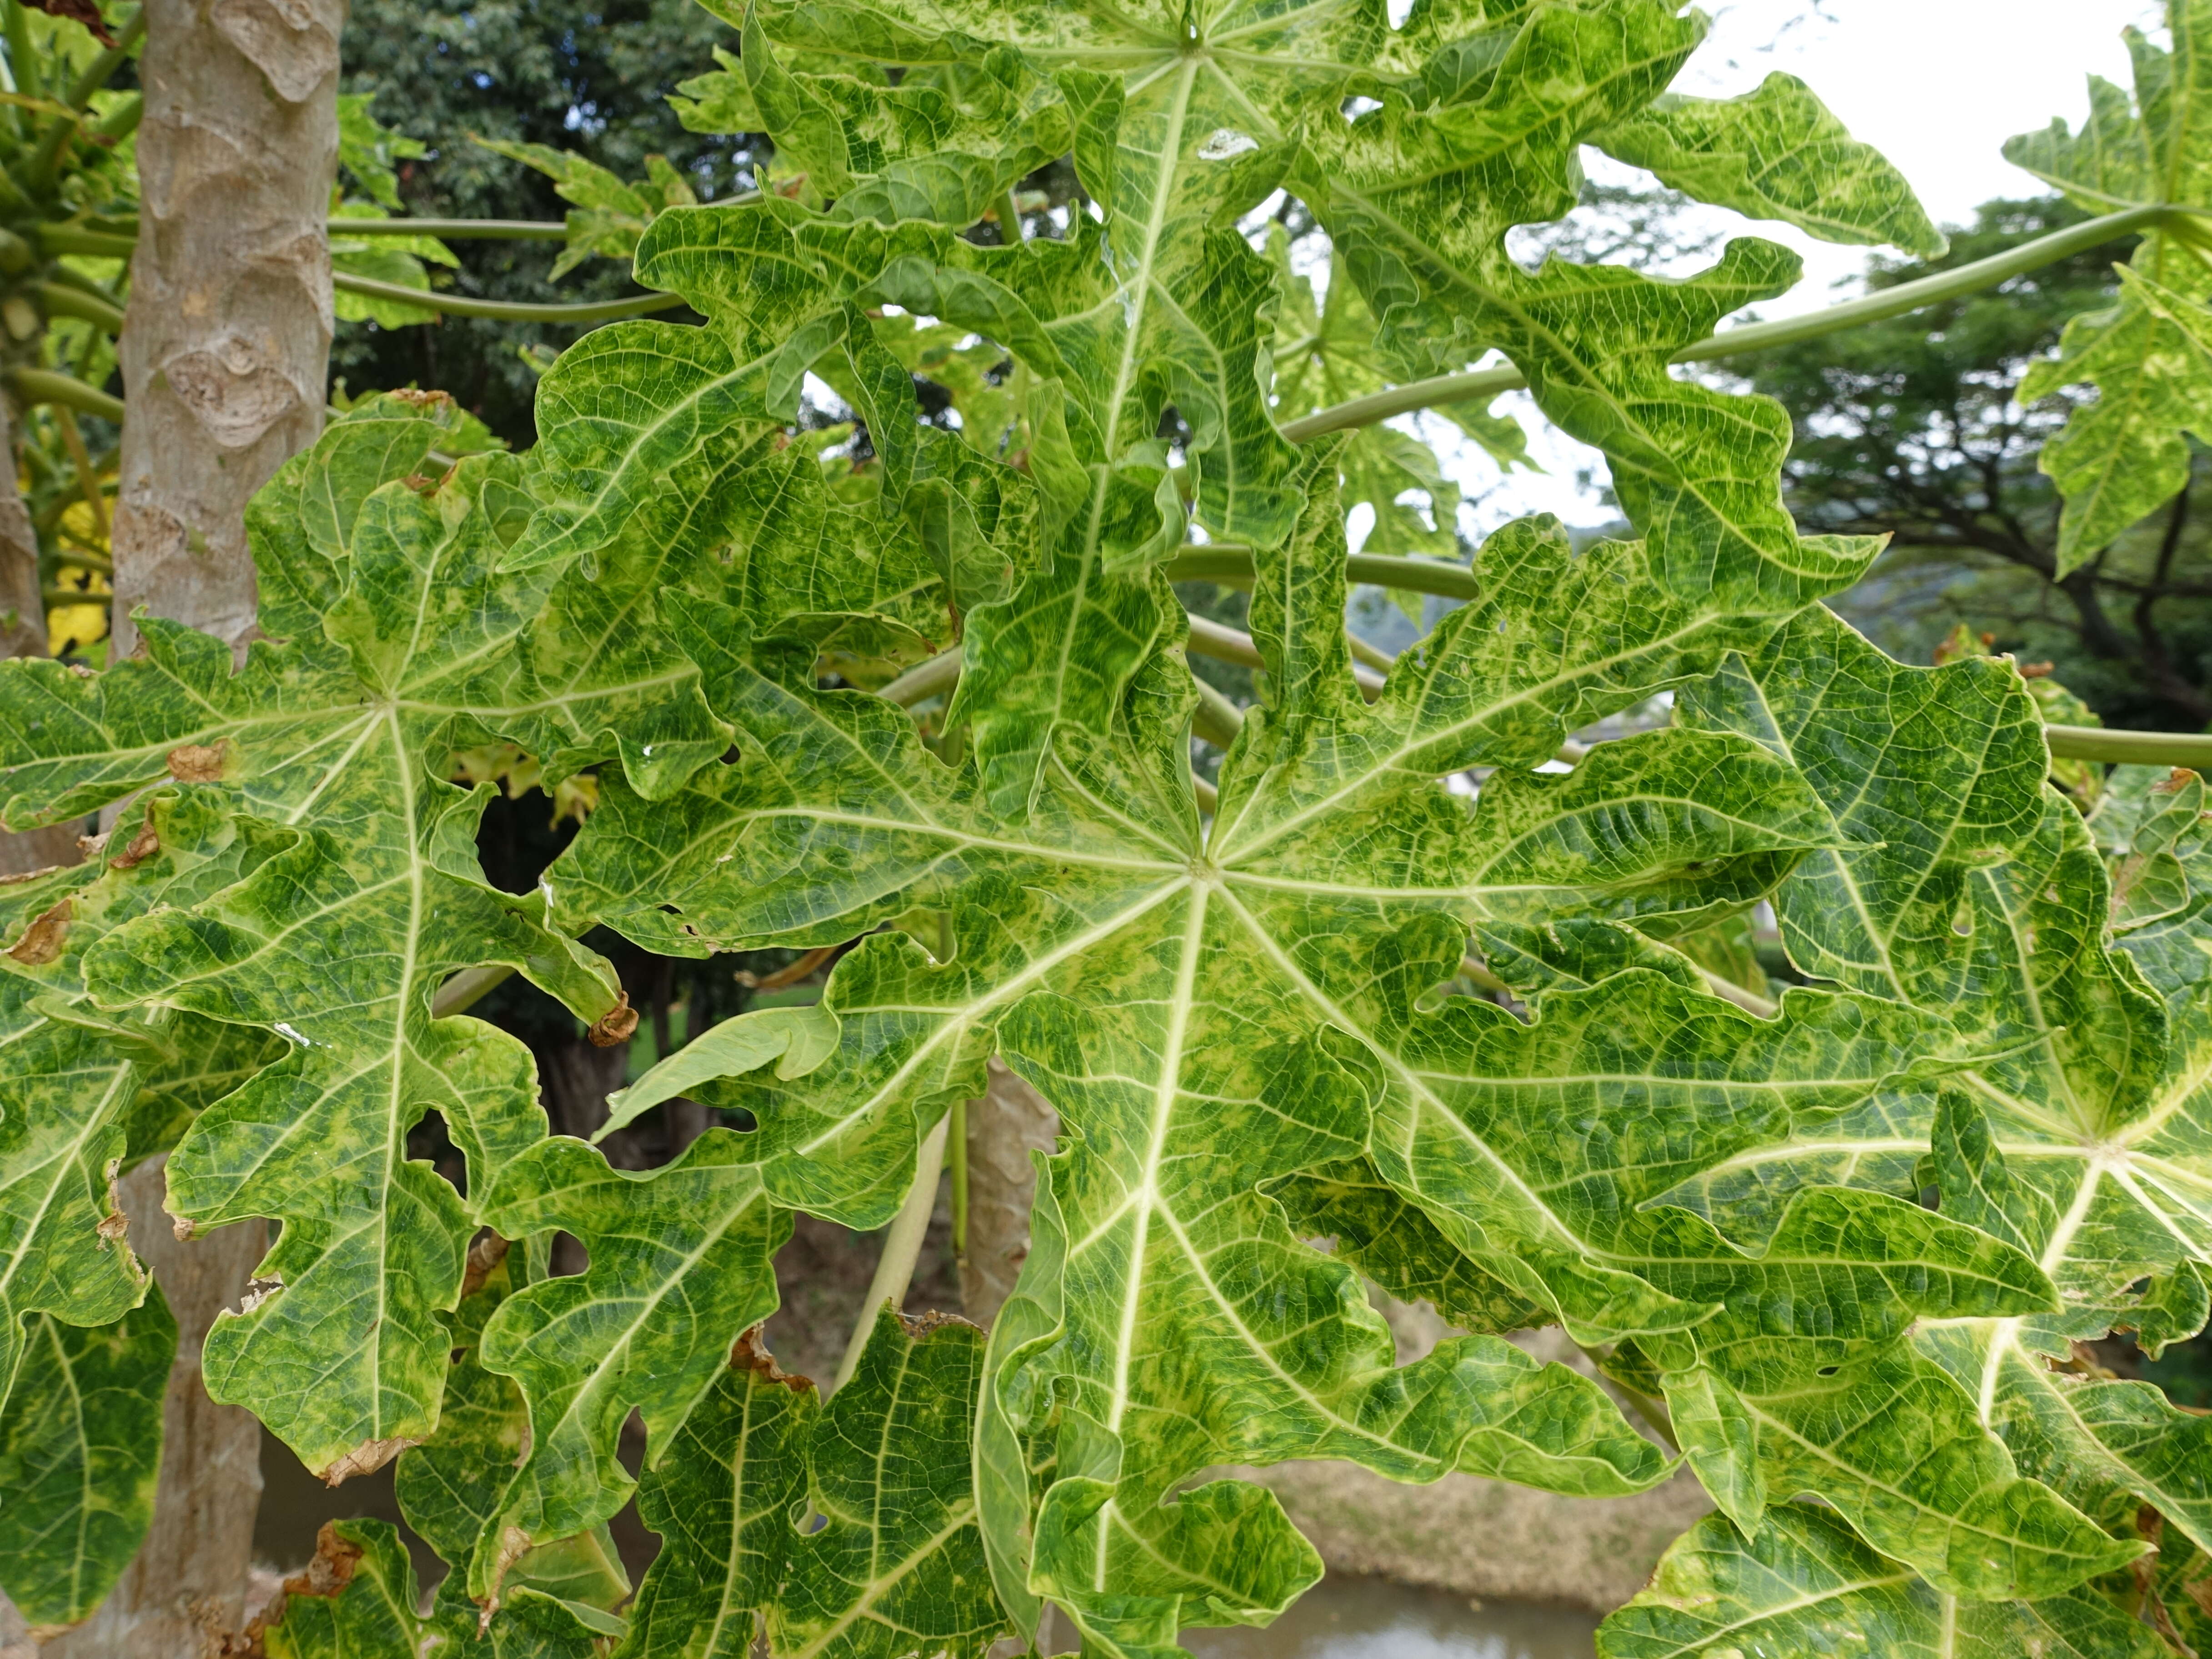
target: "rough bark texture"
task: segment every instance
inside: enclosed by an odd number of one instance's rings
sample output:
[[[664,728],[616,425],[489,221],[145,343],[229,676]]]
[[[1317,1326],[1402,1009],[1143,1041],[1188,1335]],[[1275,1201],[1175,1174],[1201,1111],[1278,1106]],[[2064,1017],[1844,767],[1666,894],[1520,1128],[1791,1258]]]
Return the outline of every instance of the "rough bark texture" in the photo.
[[[261,1488],[259,1425],[249,1412],[210,1401],[202,1384],[201,1346],[218,1310],[234,1304],[265,1248],[265,1227],[259,1222],[240,1223],[188,1243],[178,1241],[163,1207],[164,1161],[153,1158],[125,1178],[121,1186],[131,1247],[154,1273],[179,1322],[179,1347],[165,1398],[156,1517],[144,1547],[92,1620],[46,1645],[46,1659],[200,1659],[222,1653],[225,1638],[244,1624],[253,1523]]]
[[[0,463],[4,463],[7,477],[0,482],[0,656],[46,655],[47,645],[35,536],[27,509],[15,486],[15,436],[12,410],[0,397]],[[15,834],[0,833],[0,878],[77,860],[77,825],[71,823]]]
[[[335,98],[345,0],[147,0],[149,27],[142,67],[146,109],[137,138],[142,222],[120,351],[127,408],[113,544],[116,568],[115,651],[127,654],[137,637],[129,613],[136,604],[240,643],[253,628],[255,589],[241,516],[247,500],[285,459],[315,439],[322,423],[333,313],[325,221],[337,155]]]
[[[969,1103],[967,1121],[969,1200],[966,1255],[960,1266],[963,1310],[969,1319],[988,1326],[1010,1294],[1029,1247],[1029,1218],[1036,1181],[1031,1150],[1051,1151],[1059,1131],[1058,1114],[1050,1103],[994,1057],[991,1060],[986,1096]]]

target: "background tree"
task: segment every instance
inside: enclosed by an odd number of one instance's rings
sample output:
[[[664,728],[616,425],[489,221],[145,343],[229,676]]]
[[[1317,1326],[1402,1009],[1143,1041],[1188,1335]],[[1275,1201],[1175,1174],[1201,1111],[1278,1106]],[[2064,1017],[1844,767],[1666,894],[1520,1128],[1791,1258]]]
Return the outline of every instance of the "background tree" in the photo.
[[[356,0],[343,42],[345,93],[373,94],[374,118],[423,148],[398,167],[402,210],[412,216],[560,221],[568,207],[550,179],[519,161],[470,142],[471,137],[563,149],[629,180],[645,176],[649,155],[663,155],[702,202],[750,187],[752,154],[744,137],[689,132],[665,99],[683,81],[715,69],[714,47],[735,48],[734,32],[689,0]],[[580,328],[447,317],[433,325],[389,331],[363,323],[341,328],[331,368],[355,391],[413,385],[446,389],[509,442],[526,447],[534,435],[531,408],[537,375],[550,356],[532,349],[566,347]],[[536,302],[577,301],[633,293],[626,259],[593,260],[554,280],[559,248],[537,241],[455,241],[451,289],[468,296]]]

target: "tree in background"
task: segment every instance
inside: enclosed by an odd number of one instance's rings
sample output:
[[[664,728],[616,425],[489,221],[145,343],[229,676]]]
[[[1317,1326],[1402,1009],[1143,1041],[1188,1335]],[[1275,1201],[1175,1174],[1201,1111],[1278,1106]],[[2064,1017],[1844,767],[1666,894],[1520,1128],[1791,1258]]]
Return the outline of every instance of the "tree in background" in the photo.
[[[1893,536],[1892,547],[1868,580],[1837,602],[1837,608],[1893,654],[1922,661],[1956,623],[1994,633],[1996,645],[2027,662],[2052,661],[2056,674],[2114,725],[2194,730],[2212,721],[2212,547],[2190,490],[2116,538],[2069,574],[2058,575],[2059,495],[2037,463],[2045,443],[2094,393],[2075,386],[2024,405],[2016,395],[2031,363],[2052,355],[2067,318],[2108,303],[2134,237],[2091,249],[1939,307],[1747,358],[1730,366],[1790,409],[1796,433],[1784,480],[1790,504],[1804,529]],[[1971,228],[1954,229],[1948,253],[1929,262],[1873,257],[1867,285],[1875,292],[1990,256],[2088,216],[2056,198],[1985,203]]]
[[[568,207],[552,181],[519,161],[470,142],[470,137],[568,150],[626,180],[646,177],[650,156],[661,155],[700,201],[718,199],[750,185],[751,155],[744,137],[687,131],[666,99],[684,80],[714,70],[715,46],[734,47],[733,32],[690,0],[356,0],[343,41],[344,92],[373,94],[370,113],[422,149],[400,160],[398,196],[409,216],[559,221]],[[537,376],[550,356],[532,348],[565,348],[582,329],[448,316],[432,325],[388,331],[367,323],[342,327],[331,370],[356,391],[412,385],[445,388],[514,445],[526,446],[534,435],[531,409]],[[538,241],[456,242],[451,289],[471,296],[535,302],[590,301],[631,293],[627,258],[589,262],[554,279],[561,250]]]

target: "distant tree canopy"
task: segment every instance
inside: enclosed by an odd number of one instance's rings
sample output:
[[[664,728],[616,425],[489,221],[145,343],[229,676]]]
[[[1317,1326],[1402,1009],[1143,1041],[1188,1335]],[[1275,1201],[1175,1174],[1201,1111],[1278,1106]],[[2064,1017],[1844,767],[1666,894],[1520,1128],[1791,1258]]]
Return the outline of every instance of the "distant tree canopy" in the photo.
[[[578,153],[629,180],[644,175],[647,155],[665,155],[702,201],[736,192],[751,155],[743,139],[688,132],[665,100],[681,81],[714,69],[713,48],[735,49],[735,32],[688,0],[355,0],[343,40],[344,92],[375,94],[370,112],[380,123],[428,145],[428,153],[400,167],[401,210],[412,216],[561,220],[567,209],[547,178],[468,140],[470,137],[539,143]],[[447,389],[513,444],[530,442],[535,370],[522,357],[530,345],[567,346],[581,330],[449,317],[434,325],[386,331],[364,323],[343,325],[331,356],[331,374],[356,392],[411,385]],[[461,267],[449,275],[452,291],[475,296],[537,302],[581,301],[635,292],[625,260],[591,260],[556,283],[549,279],[559,244],[474,240],[453,243]]]
[[[2194,730],[2212,721],[2212,525],[2200,487],[2124,533],[2082,568],[2054,582],[2058,495],[2036,466],[2041,445],[2061,427],[2077,390],[2022,408],[2014,394],[2029,362],[2054,350],[2066,317],[2097,307],[2133,245],[2133,238],[2093,249],[1960,301],[1729,365],[1790,408],[1797,429],[1784,483],[1791,507],[1806,530],[1892,535],[1893,546],[1869,579],[1836,601],[1837,607],[1893,653],[1919,661],[1957,622],[1989,633],[2025,662],[2045,660],[2112,725]],[[2054,198],[1985,203],[1942,258],[1924,262],[1873,257],[1869,286],[1881,289],[1995,254],[2085,216]]]

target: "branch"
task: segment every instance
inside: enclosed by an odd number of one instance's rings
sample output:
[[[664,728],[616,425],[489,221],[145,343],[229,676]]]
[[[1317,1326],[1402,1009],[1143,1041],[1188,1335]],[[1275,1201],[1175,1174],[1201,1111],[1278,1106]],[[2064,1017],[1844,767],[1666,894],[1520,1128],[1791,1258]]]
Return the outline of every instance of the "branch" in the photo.
[[[1469,568],[1431,560],[1358,553],[1346,558],[1346,575],[1353,581],[1465,600],[1476,599],[1480,589]],[[1254,579],[1253,550],[1238,544],[1188,544],[1163,568],[1169,580],[1213,580],[1229,586],[1249,586]]]
[[[1215,687],[1193,676],[1199,700],[1193,719],[1193,733],[1225,751],[1233,743],[1243,727],[1243,712]]]
[[[1681,363],[1707,362],[1814,339],[1838,331],[1881,320],[1988,288],[2175,216],[2212,215],[2212,210],[2157,204],[2124,210],[2045,235],[1995,256],[1795,318],[1738,326],[1680,349],[1671,361]],[[1524,388],[1527,381],[1516,368],[1501,368],[1425,379],[1324,409],[1281,425],[1284,438],[1301,443],[1331,432],[1376,423],[1397,415]]]
[[[66,100],[71,108],[82,112],[87,108],[94,94],[102,88],[145,33],[147,27],[146,8],[143,3],[135,9],[115,39],[117,43],[94,58],[70,88]]]
[[[111,336],[121,334],[125,317],[121,308],[79,289],[52,282],[39,284],[39,299],[43,308],[49,317],[67,317],[86,321]]]
[[[505,963],[470,968],[458,972],[442,984],[434,994],[431,1005],[432,1018],[441,1018],[455,1015],[467,1009],[517,970]]]
[[[1706,987],[1717,994],[1760,1018],[1772,1018],[1779,1011],[1780,1004],[1698,964],[1692,963]]]
[[[2099,578],[2093,565],[2078,568],[2051,585],[2073,605],[2080,620],[2085,645],[2096,655],[2107,660],[2125,661],[2134,654],[2130,642],[2106,613],[2097,590]]]
[[[43,369],[23,368],[7,372],[7,385],[26,405],[55,404],[120,423],[124,419],[125,406],[122,401],[67,374]]]
[[[957,646],[923,661],[882,688],[879,696],[901,708],[911,708],[939,694],[949,695],[961,671],[961,652]]]
[[[1208,657],[1253,667],[1265,666],[1258,648],[1249,635],[1194,615],[1188,618],[1189,629],[1188,649]],[[1384,684],[1383,675],[1357,663],[1352,667],[1353,677],[1363,696],[1371,702],[1380,696]]]
[[[969,1201],[967,1147],[967,1099],[963,1097],[955,1098],[948,1110],[947,1154],[951,1179],[951,1243],[957,1262],[964,1267],[967,1249]]]
[[[576,324],[611,321],[682,307],[687,302],[678,294],[653,294],[617,301],[579,304],[543,304],[479,300],[424,290],[334,271],[333,286],[339,290],[375,299],[398,302],[445,314],[506,320]]]
[[[2212,734],[2148,732],[2052,725],[2045,729],[2053,757],[2105,763],[2182,767],[2212,775]]]
[[[35,234],[41,251],[50,256],[70,255],[131,258],[137,245],[136,236],[124,236],[74,226],[46,224],[36,227]]]
[[[112,526],[97,471],[72,410],[64,406],[56,406],[55,419],[76,473],[82,498],[93,519],[100,543],[112,547]]]

